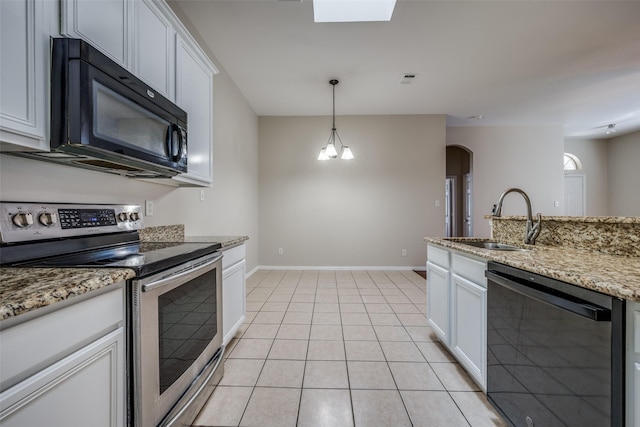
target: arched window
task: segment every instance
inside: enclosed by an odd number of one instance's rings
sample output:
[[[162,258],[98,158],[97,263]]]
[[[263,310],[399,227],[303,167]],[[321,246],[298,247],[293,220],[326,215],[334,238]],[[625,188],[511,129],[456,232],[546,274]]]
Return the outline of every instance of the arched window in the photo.
[[[574,171],[582,169],[582,166],[579,159],[574,155],[569,153],[564,153],[564,171]]]

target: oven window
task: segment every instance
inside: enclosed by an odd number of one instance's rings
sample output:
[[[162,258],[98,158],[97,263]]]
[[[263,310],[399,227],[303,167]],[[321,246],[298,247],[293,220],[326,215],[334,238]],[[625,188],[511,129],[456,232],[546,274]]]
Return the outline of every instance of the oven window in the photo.
[[[216,291],[216,268],[160,296],[158,300],[159,320],[160,394],[170,387],[193,363],[213,339],[217,332]]]

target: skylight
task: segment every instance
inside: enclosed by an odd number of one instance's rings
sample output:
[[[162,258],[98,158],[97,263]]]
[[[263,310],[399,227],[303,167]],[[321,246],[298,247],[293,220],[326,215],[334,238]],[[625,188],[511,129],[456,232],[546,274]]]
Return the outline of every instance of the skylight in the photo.
[[[395,6],[396,0],[313,0],[314,18],[314,22],[358,22],[381,21],[390,21]]]

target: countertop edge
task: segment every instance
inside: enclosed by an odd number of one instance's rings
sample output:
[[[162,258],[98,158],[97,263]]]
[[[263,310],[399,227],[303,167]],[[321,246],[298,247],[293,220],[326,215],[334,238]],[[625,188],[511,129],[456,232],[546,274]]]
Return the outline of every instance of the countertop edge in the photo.
[[[80,296],[85,294],[126,280],[135,277],[135,271],[127,268],[110,269],[44,268],[1,268],[0,273],[0,281],[2,285],[0,289],[0,321],[12,318],[45,307]],[[23,285],[28,279],[28,285]]]
[[[205,242],[220,243],[222,251],[231,247],[236,246],[243,243],[248,240],[249,240],[249,236],[185,236],[184,239],[185,242]]]

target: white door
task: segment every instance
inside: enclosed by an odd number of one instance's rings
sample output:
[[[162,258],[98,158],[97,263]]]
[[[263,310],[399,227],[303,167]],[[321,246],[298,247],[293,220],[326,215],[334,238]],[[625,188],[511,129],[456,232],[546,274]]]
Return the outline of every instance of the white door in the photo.
[[[472,179],[471,174],[468,173],[463,175],[464,190],[463,205],[464,212],[464,216],[463,237],[469,237],[473,236],[472,217]]]
[[[586,211],[585,202],[585,175],[565,175],[564,180],[564,189],[565,215],[570,216],[584,216]]]

